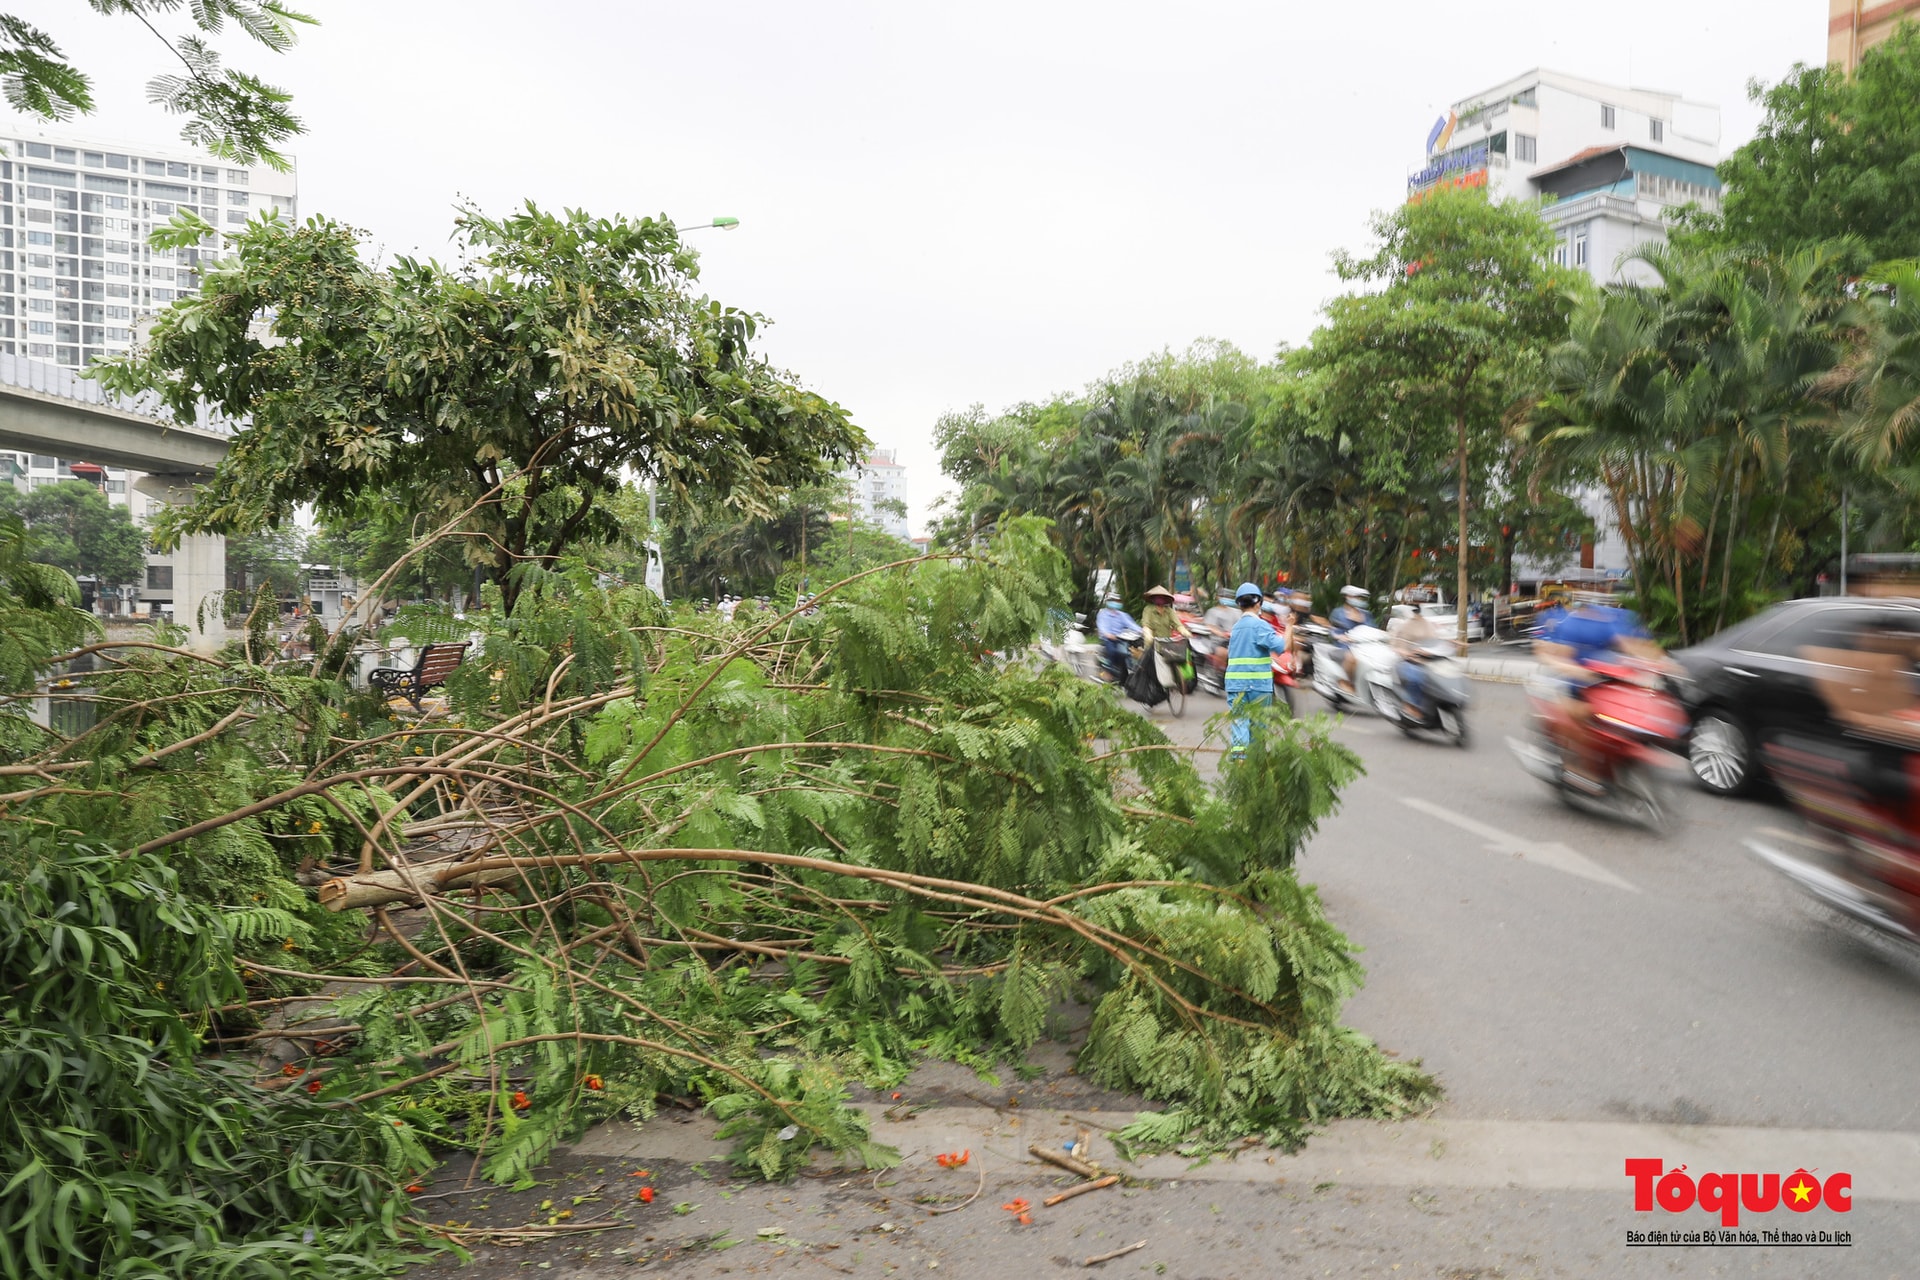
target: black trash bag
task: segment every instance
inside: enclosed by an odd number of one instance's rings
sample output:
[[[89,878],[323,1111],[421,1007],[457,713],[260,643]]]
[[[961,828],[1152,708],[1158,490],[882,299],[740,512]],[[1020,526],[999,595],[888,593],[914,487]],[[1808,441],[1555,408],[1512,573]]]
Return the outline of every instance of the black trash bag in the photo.
[[[1151,708],[1168,699],[1169,694],[1159,678],[1153,652],[1149,651],[1140,658],[1124,686],[1126,694],[1133,700]]]

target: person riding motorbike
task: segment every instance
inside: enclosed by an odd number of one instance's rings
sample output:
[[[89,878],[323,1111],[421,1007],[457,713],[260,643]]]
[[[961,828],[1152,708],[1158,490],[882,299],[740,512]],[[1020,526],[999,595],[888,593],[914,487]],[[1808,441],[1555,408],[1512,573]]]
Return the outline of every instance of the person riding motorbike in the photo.
[[[1574,597],[1572,607],[1551,620],[1533,646],[1542,672],[1559,696],[1559,704],[1575,731],[1569,744],[1575,756],[1575,772],[1595,781],[1605,767],[1588,731],[1594,709],[1585,701],[1585,691],[1600,679],[1592,665],[1616,657],[1634,658],[1668,670],[1673,665],[1631,610],[1611,604],[1612,597],[1602,592],[1581,592]]]
[[[1369,593],[1363,588],[1350,584],[1341,589],[1342,603],[1333,609],[1329,620],[1334,643],[1343,653],[1341,688],[1348,693],[1354,692],[1352,680],[1356,665],[1356,656],[1352,650],[1349,634],[1354,628],[1362,626],[1373,627],[1374,621],[1365,604]]]
[[[1228,666],[1225,685],[1230,710],[1235,713],[1231,725],[1231,759],[1241,759],[1251,742],[1251,706],[1271,701],[1273,696],[1272,654],[1284,651],[1285,638],[1262,617],[1264,597],[1258,586],[1252,583],[1242,583],[1235,596],[1241,613],[1230,634],[1228,645]]]
[[[1204,625],[1215,631],[1224,638],[1230,633],[1240,616],[1233,594],[1224,590],[1218,593],[1216,604],[1206,610],[1202,620]]]
[[[1185,628],[1180,622],[1174,607],[1174,594],[1163,587],[1155,585],[1146,592],[1142,621],[1150,641],[1185,635]]]
[[[1404,702],[1410,716],[1416,720],[1426,714],[1424,685],[1426,674],[1422,661],[1436,641],[1445,639],[1417,604],[1395,606],[1396,616],[1387,628],[1393,646],[1400,659],[1398,674]]]
[[[1125,680],[1129,640],[1122,637],[1140,631],[1140,627],[1122,607],[1122,601],[1117,592],[1109,592],[1104,599],[1102,608],[1097,615],[1096,626],[1103,650],[1102,663],[1116,684]]]

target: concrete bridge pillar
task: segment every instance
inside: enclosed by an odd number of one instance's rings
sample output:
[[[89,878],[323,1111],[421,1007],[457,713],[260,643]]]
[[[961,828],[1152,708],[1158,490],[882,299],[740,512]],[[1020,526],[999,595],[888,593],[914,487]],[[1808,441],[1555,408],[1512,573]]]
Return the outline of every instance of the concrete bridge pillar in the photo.
[[[224,536],[212,534],[185,535],[171,556],[174,571],[173,620],[188,631],[187,647],[199,652],[211,653],[225,643],[230,633],[224,623],[224,593],[226,589],[226,545]],[[194,486],[190,477],[150,473],[135,482],[134,488],[145,495],[173,506],[186,505],[194,499]]]

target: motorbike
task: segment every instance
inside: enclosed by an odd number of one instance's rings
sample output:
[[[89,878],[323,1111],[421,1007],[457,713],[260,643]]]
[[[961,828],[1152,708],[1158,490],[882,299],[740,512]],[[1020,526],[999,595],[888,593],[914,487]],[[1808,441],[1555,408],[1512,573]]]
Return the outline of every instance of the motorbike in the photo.
[[[1570,714],[1556,684],[1537,675],[1526,690],[1533,715],[1534,733],[1530,741],[1507,740],[1510,748],[1527,771],[1551,787],[1564,802],[1609,816],[1619,816],[1651,830],[1664,830],[1671,816],[1676,788],[1689,773],[1684,753],[1689,721],[1682,705],[1669,691],[1660,668],[1637,659],[1589,663],[1587,670],[1598,678],[1582,695],[1592,713],[1583,726]],[[1570,744],[1585,734],[1600,762],[1591,777],[1574,769],[1578,757]]]
[[[1894,747],[1852,735],[1836,740],[1789,735],[1765,746],[1770,775],[1804,820],[1805,835],[1771,828],[1747,841],[1749,848],[1764,862],[1782,873],[1810,898],[1844,917],[1912,950],[1920,947],[1920,825],[1913,802],[1920,787],[1920,761],[1909,746]]]
[[[1273,654],[1271,660],[1273,695],[1276,701],[1283,702],[1291,714],[1296,710],[1293,691],[1297,685],[1294,654],[1282,650]],[[1263,619],[1283,638],[1287,635],[1288,615],[1273,605],[1268,605],[1263,611]]]
[[[1470,744],[1466,710],[1470,699],[1469,682],[1465,668],[1455,657],[1452,641],[1434,640],[1420,646],[1418,651],[1396,667],[1391,706],[1379,707],[1382,716],[1394,722],[1410,738],[1422,732],[1438,732],[1462,749]],[[1417,701],[1410,698],[1403,677],[1409,663],[1417,663],[1423,671],[1422,694]]]
[[[1198,688],[1213,695],[1224,697],[1227,647],[1226,639],[1210,628],[1198,623],[1190,624],[1190,652]]]
[[[1363,710],[1391,718],[1399,702],[1397,669],[1399,660],[1383,630],[1368,626],[1355,627],[1347,632],[1348,644],[1356,659],[1351,689],[1343,688],[1345,652],[1333,642],[1331,630],[1313,625],[1302,629],[1313,636],[1313,686],[1322,699],[1335,711]]]

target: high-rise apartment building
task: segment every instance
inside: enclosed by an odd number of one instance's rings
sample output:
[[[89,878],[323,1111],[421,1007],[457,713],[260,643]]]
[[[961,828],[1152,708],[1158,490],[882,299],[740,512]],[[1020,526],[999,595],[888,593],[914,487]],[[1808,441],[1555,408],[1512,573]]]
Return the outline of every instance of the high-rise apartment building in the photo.
[[[1721,187],[1716,171],[1720,131],[1719,108],[1663,92],[1612,86],[1549,70],[1537,69],[1455,102],[1428,134],[1428,160],[1408,177],[1409,200],[1443,186],[1484,187],[1497,197],[1554,197],[1541,216],[1557,232],[1556,260],[1583,269],[1602,283],[1642,274],[1625,256],[1643,245],[1664,240],[1675,211],[1689,204],[1717,208]]]
[[[1920,0],[1829,0],[1828,62],[1850,73],[1855,70],[1867,49],[1891,36],[1901,21],[1920,21]]]
[[[190,151],[105,142],[14,125],[0,130],[0,351],[74,368],[133,345],[135,323],[199,288],[203,266],[223,253],[227,238],[256,213],[275,209],[285,218],[297,217],[297,177],[262,167],[240,168]],[[182,210],[192,210],[216,229],[198,247],[181,250],[152,249],[146,238]]]
[[[904,507],[907,500],[906,469],[898,462],[895,450],[877,448],[861,463],[842,472],[840,476],[851,485],[855,509],[859,518],[901,539],[909,538],[909,527]]]

